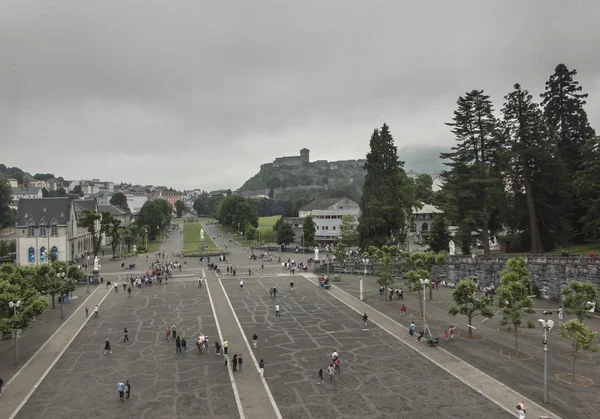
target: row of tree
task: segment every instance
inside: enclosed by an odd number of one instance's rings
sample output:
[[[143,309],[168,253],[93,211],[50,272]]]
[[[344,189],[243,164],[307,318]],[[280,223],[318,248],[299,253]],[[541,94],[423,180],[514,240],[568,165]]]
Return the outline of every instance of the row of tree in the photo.
[[[17,329],[25,328],[31,324],[35,318],[41,314],[48,305],[45,295],[50,295],[52,299],[52,308],[55,308],[55,297],[63,295],[74,290],[77,282],[85,275],[79,267],[73,265],[69,266],[64,261],[55,261],[35,267],[16,267],[11,264],[4,264],[0,265],[0,317],[0,334],[5,334]],[[8,307],[11,302],[21,301],[15,316],[12,308]],[[64,277],[57,274],[64,273]]]
[[[599,140],[589,123],[585,109],[586,96],[575,77],[577,72],[560,63],[547,81],[539,103],[518,83],[504,98],[504,104],[497,118],[492,101],[482,90],[472,90],[459,98],[452,122],[448,123],[457,141],[451,152],[440,155],[450,168],[441,175],[444,182],[440,202],[448,218],[458,225],[463,250],[468,253],[471,231],[479,231],[485,254],[489,254],[489,235],[507,228],[521,238],[522,250],[540,253],[571,242],[581,243],[586,238],[596,240],[600,236],[600,185],[597,181],[600,171],[600,157]]]

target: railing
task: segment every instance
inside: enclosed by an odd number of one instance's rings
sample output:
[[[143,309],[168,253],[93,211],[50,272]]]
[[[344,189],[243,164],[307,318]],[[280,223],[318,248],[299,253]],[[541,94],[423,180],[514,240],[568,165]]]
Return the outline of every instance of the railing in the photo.
[[[561,264],[600,264],[600,259],[595,257],[592,258],[586,255],[561,256],[559,255],[532,254],[522,255],[506,254],[504,255],[476,256],[475,258],[468,256],[449,256],[449,264],[454,264],[458,263],[463,264],[482,264],[505,263],[509,258],[516,257],[523,257],[527,263]]]

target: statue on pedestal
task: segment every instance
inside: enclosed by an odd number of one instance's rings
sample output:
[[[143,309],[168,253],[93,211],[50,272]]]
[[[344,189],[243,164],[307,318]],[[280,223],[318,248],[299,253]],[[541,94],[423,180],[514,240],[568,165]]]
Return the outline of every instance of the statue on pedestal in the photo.
[[[314,251],[315,259],[314,257],[315,261],[317,261],[319,260],[319,251],[318,247],[315,246]]]
[[[135,244],[132,246],[132,250],[134,254],[137,254],[137,246]]]
[[[99,269],[99,262],[100,260],[98,256],[96,256],[94,260],[94,270],[98,271]]]
[[[449,241],[449,255],[454,255],[456,254],[456,250],[454,241],[450,240],[452,241]]]
[[[201,227],[200,232],[200,240],[203,241],[204,241],[204,231]]]

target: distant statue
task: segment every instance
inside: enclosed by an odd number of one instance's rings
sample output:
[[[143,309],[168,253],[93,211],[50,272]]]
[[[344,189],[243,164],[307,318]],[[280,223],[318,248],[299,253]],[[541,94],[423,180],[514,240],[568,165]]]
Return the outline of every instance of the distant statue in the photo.
[[[134,244],[132,248],[133,253],[136,254],[137,252],[137,246]]]
[[[201,227],[200,232],[200,237],[201,241],[204,241],[204,231]]]
[[[456,250],[454,241],[450,240],[452,241],[449,241],[449,253],[450,255],[454,255],[456,254]]]
[[[100,260],[98,256],[96,256],[94,260],[94,269],[95,271],[99,271],[99,262]]]
[[[318,261],[319,259],[319,251],[318,247],[315,246],[314,251],[315,257],[315,261]]]

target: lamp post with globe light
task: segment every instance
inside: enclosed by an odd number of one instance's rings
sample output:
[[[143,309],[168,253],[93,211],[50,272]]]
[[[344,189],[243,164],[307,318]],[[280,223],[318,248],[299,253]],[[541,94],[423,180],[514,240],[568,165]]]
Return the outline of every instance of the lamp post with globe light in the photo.
[[[18,348],[17,344],[18,338],[18,329],[15,325],[14,330],[15,349],[14,360],[14,364],[18,366]],[[17,301],[15,302],[11,301],[8,303],[9,307],[13,309],[13,317],[16,317],[17,313],[17,308],[21,306],[21,301]]]
[[[426,305],[425,291],[429,283],[429,279],[420,279],[420,282],[423,288],[423,314],[424,326],[424,330],[428,329],[427,328],[426,317],[426,310],[425,303]]]
[[[61,313],[61,319],[64,319],[64,313],[63,309],[64,299],[63,282],[66,275],[66,273],[62,270],[60,270],[57,274],[57,276],[60,282],[60,293]]]
[[[367,264],[369,263],[369,259],[365,257],[362,261],[364,265],[364,276],[359,278],[360,290],[360,301],[364,301],[364,278],[366,278],[367,272]]]
[[[544,348],[543,347],[544,355],[544,403],[548,403],[548,389],[547,385],[548,371],[547,348],[547,336],[549,332],[550,334],[554,325],[554,321],[550,319],[546,320],[542,319],[537,320],[544,329],[544,337],[542,341]]]

